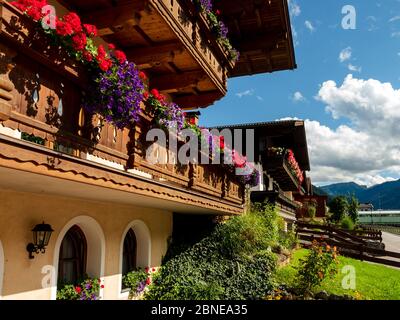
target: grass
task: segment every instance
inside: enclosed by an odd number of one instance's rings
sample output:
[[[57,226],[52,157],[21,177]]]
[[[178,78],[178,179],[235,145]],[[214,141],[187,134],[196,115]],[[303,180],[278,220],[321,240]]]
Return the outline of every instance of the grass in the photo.
[[[341,256],[339,256],[339,271],[335,278],[331,280],[327,279],[321,285],[313,291],[318,292],[324,290],[329,293],[333,293],[339,295],[349,295],[358,299],[369,300],[400,300],[400,269],[395,269],[380,265],[365,262]],[[282,284],[284,283],[290,286],[294,286],[295,282],[296,272],[295,268],[298,264],[300,259],[304,258],[309,250],[301,249],[294,252],[290,264],[286,266],[279,268],[276,275],[278,283]],[[355,268],[356,276],[356,290],[347,290],[342,288],[342,280],[347,275],[341,273],[342,268],[347,265],[351,265]]]

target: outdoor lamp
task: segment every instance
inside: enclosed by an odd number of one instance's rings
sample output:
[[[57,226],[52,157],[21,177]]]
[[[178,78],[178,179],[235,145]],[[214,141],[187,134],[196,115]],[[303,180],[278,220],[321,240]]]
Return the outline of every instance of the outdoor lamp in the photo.
[[[42,224],[39,224],[35,226],[32,230],[33,234],[33,243],[29,243],[27,246],[27,250],[29,253],[29,259],[34,259],[33,253],[39,254],[41,251],[41,253],[45,253],[45,249],[49,242],[52,232],[54,231],[50,225],[43,222]]]

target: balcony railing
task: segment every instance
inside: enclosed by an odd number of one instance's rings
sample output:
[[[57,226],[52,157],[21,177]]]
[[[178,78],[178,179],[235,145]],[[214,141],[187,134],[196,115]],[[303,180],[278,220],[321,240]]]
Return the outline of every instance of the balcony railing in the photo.
[[[138,0],[114,4],[92,0],[69,0],[70,7],[82,13],[83,21],[97,25],[100,30],[100,35],[108,42],[116,43],[126,51],[128,58],[142,68],[149,69],[154,76],[150,84],[164,92],[174,94],[176,102],[185,108],[204,107],[211,104],[225,95],[227,91],[227,73],[233,69],[235,62],[231,60],[229,54],[220,44],[209,26],[205,16],[196,10],[191,1],[151,0]]]
[[[264,165],[267,170],[268,174],[278,183],[281,190],[286,191],[297,191],[301,190],[301,184],[297,176],[293,172],[290,167],[290,165],[287,160],[285,154],[278,154],[270,152],[263,158]]]
[[[47,149],[66,154],[74,158],[87,160],[102,166],[108,166],[126,173],[132,173],[132,179],[140,175],[164,185],[191,191],[208,197],[210,201],[219,201],[236,206],[236,211],[244,202],[244,187],[230,173],[219,166],[195,164],[181,165],[160,165],[147,162],[143,149],[146,133],[152,120],[144,105],[140,119],[134,128],[120,130],[109,124],[103,123],[99,117],[88,115],[82,105],[82,98],[85,93],[86,81],[86,72],[57,48],[51,48],[47,40],[37,29],[30,19],[23,16],[9,4],[2,3],[0,40],[0,133],[34,143]],[[166,150],[167,155],[174,157],[172,153]]]

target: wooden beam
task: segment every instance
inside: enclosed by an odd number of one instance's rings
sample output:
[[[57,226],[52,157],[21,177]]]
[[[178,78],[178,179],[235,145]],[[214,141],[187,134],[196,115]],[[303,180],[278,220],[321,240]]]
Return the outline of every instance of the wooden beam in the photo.
[[[136,1],[132,1],[127,4],[117,6],[90,12],[83,16],[82,20],[84,23],[88,23],[96,25],[99,30],[99,34],[107,34],[107,30],[111,30],[123,27],[127,24],[134,25],[138,25],[140,22],[140,13],[145,11],[147,2],[146,0],[140,0]]]
[[[179,91],[179,89],[196,86],[200,81],[206,78],[206,74],[202,71],[191,71],[189,72],[185,72],[180,74],[164,75],[152,78],[150,82],[151,87],[156,88],[161,91],[168,91],[173,90],[172,92]]]
[[[129,60],[134,61],[141,68],[148,68],[160,65],[166,63],[173,62],[175,57],[180,54],[184,52],[184,46],[180,43],[166,43],[166,44],[151,46],[152,47],[134,48],[129,48],[125,50],[127,56]]]
[[[186,109],[190,109],[203,108],[208,106],[212,104],[223,97],[222,93],[218,91],[212,91],[210,92],[204,93],[196,95],[187,95],[179,97],[174,98],[173,101],[178,104],[181,108]]]
[[[256,51],[275,48],[274,47],[281,41],[287,40],[287,34],[286,30],[278,29],[277,30],[265,31],[261,33],[257,33],[253,35],[242,35],[242,40],[235,42],[240,52]]]

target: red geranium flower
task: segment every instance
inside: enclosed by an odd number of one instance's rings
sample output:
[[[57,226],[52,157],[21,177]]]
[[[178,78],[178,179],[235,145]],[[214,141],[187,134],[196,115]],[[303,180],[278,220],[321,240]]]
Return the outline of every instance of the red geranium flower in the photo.
[[[220,136],[219,139],[219,146],[221,150],[223,150],[225,146],[224,136]]]
[[[73,29],[70,24],[64,22],[57,19],[56,24],[56,33],[61,36],[68,36],[73,34]]]
[[[103,45],[101,45],[98,47],[97,58],[99,60],[103,60],[106,56],[106,51]]]
[[[196,123],[196,118],[195,117],[191,117],[190,119],[189,117],[189,122],[191,125],[195,125]]]
[[[115,50],[116,48],[116,46],[114,44],[110,43],[108,45],[108,49],[111,50]]]
[[[121,64],[125,63],[127,59],[125,53],[119,50],[115,50],[115,52],[114,53],[116,58],[120,63]]]
[[[146,267],[145,270],[146,273],[148,273],[149,269],[149,267]]]
[[[101,289],[104,289],[104,285],[101,285]]]
[[[99,66],[102,71],[108,71],[112,65],[112,61],[110,59],[104,58],[106,59],[100,59],[99,62]]]
[[[81,21],[79,17],[76,13],[72,12],[70,12],[63,17],[63,21],[69,24],[74,32],[77,33],[82,31],[82,28]]]
[[[83,57],[87,62],[91,62],[93,59],[93,57],[91,53],[87,51],[84,51],[83,53]]]
[[[24,11],[27,9],[26,5],[17,1],[14,1],[9,3],[14,6],[19,9],[19,10]]]
[[[75,291],[79,294],[80,294],[82,290],[81,287],[77,286],[76,288],[75,286]]]
[[[87,42],[87,38],[85,34],[81,32],[76,34],[72,37],[72,43],[75,50],[83,50],[86,46]]]
[[[150,285],[151,283],[151,279],[149,278],[147,278],[146,283],[146,285]]]
[[[98,33],[96,26],[89,24],[83,24],[83,27],[85,31],[88,35],[92,37],[96,37]]]
[[[149,92],[146,91],[146,93],[145,91],[143,95],[145,100],[147,100],[149,97]]]
[[[159,91],[156,89],[152,89],[150,93],[151,93],[157,100],[160,95]]]
[[[42,18],[43,15],[41,11],[41,7],[32,6],[26,11],[29,16],[34,20],[36,21]]]
[[[139,73],[139,77],[144,80],[148,79],[147,78],[146,74],[142,71]]]

